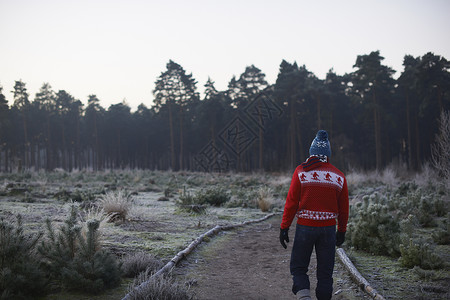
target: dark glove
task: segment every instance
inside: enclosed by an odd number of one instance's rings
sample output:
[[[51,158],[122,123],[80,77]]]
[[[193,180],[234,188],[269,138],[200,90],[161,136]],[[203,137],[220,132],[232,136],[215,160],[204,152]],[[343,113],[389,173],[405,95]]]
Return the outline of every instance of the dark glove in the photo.
[[[336,246],[340,246],[344,243],[345,239],[345,232],[341,232],[337,231],[336,234]]]
[[[288,232],[289,229],[288,228],[286,229],[280,229],[280,237],[279,235],[281,245],[286,249],[287,247],[285,243],[285,240],[288,244],[289,243],[289,239]]]

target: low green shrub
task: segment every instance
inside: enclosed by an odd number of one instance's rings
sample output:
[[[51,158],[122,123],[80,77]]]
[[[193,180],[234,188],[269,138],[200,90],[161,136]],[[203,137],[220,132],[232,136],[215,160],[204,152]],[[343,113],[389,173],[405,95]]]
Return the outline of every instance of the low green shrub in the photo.
[[[256,188],[252,188],[244,189],[240,188],[236,190],[235,190],[233,194],[233,197],[231,197],[230,201],[226,203],[227,208],[228,207],[233,207],[254,208],[259,208],[258,203],[259,191],[260,190]]]
[[[172,195],[173,197],[172,189],[168,187],[164,189],[164,196],[167,198],[171,197]]]
[[[380,189],[368,187],[364,190],[360,188],[359,193],[369,193],[363,196],[363,201],[351,206],[349,221],[349,235],[350,243],[355,247],[372,253],[392,256],[405,255],[405,265],[409,265],[411,258],[416,252],[428,255],[427,249],[433,247],[428,240],[428,246],[424,246],[420,249],[416,247],[417,243],[426,243],[405,232],[405,228],[400,228],[399,220],[409,218],[414,220],[414,226],[425,228],[438,226],[438,220],[448,212],[448,201],[444,201],[448,192],[430,183],[424,186],[420,186],[413,182],[405,182],[395,189]],[[431,234],[434,240],[442,244],[448,243],[449,236],[447,226],[441,226]],[[424,262],[429,268],[433,263]],[[404,244],[401,252],[399,245]],[[404,239],[405,233],[408,238]]]
[[[230,200],[230,196],[224,189],[220,188],[210,188],[205,190],[201,190],[193,194],[188,191],[184,188],[182,193],[176,203],[178,207],[182,209],[190,212],[199,213],[203,213],[206,209],[207,205],[216,206],[221,206],[226,203]]]
[[[425,270],[417,266],[416,265],[413,269],[414,273],[418,275],[418,277],[422,280],[430,281],[434,281],[441,280],[446,278],[445,273],[440,272],[442,271],[430,270]]]
[[[36,251],[36,245],[43,234],[25,234],[20,214],[16,219],[16,224],[11,220],[0,218],[0,299],[25,299],[42,295],[46,292],[47,282],[46,275],[39,262]]]
[[[407,195],[409,192],[417,190],[418,186],[415,182],[404,182],[396,189],[395,194],[399,196],[407,196]]]
[[[176,201],[176,205],[182,210],[188,212],[198,214],[200,214],[205,212],[207,208],[205,204],[199,202],[197,198],[184,188],[182,193]]]
[[[444,221],[443,224],[440,225],[438,229],[432,232],[432,237],[435,242],[440,245],[449,245],[450,243],[450,213],[447,213],[447,217]]]
[[[349,234],[348,234],[351,245],[358,249],[380,255],[386,255],[396,257],[400,254],[398,244],[399,246],[400,228],[399,223],[396,217],[390,213],[387,206],[376,202],[378,202],[376,196],[371,199],[367,196],[363,199],[363,203],[352,209],[352,216],[350,220],[348,228]]]
[[[401,255],[400,262],[403,267],[412,268],[417,266],[423,269],[437,269],[441,267],[443,262],[441,258],[434,253],[434,246],[422,238],[418,238],[414,235],[417,226],[414,215],[410,215],[404,220],[402,220],[400,224],[402,233],[401,234],[401,238],[400,251]]]
[[[442,258],[441,258],[434,253],[432,245],[421,239],[417,240],[410,238],[409,241],[404,241],[400,244],[400,248],[401,256],[400,261],[401,265],[408,268],[412,268],[416,266],[425,269],[438,269],[442,267],[443,262]]]
[[[230,200],[230,196],[224,189],[220,188],[209,188],[211,189],[201,190],[195,194],[195,201],[199,204],[208,204],[214,206],[220,206],[224,204]]]

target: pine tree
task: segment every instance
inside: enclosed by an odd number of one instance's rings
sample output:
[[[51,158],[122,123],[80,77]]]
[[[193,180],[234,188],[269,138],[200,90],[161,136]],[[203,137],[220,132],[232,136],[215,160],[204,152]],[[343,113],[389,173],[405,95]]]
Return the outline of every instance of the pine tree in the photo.
[[[78,224],[77,215],[77,210],[73,205],[68,219],[64,223],[59,232],[55,232],[51,221],[47,220],[48,240],[42,242],[39,248],[40,254],[45,258],[44,262],[53,279],[69,290],[78,290],[86,292],[95,293],[100,292],[106,288],[111,288],[117,286],[120,281],[120,269],[116,259],[106,250],[101,249],[98,238],[99,220],[89,220],[87,223],[87,231],[84,236],[82,232],[82,226]]]
[[[39,263],[36,253],[36,245],[43,234],[25,234],[23,228],[22,217],[18,215],[15,226],[10,220],[0,219],[0,299],[21,299],[43,294],[47,286],[46,276]]]
[[[196,101],[199,97],[198,92],[196,92],[196,82],[191,73],[186,75],[186,71],[178,64],[171,60],[167,64],[167,70],[160,75],[155,83],[155,88],[153,92],[155,96],[155,107],[158,111],[164,106],[168,106],[170,134],[171,156],[171,168],[174,170],[179,169],[183,169],[184,152],[183,147],[184,143],[183,124],[185,107],[189,101]],[[175,159],[174,126],[174,109],[179,108],[179,165],[177,169]]]

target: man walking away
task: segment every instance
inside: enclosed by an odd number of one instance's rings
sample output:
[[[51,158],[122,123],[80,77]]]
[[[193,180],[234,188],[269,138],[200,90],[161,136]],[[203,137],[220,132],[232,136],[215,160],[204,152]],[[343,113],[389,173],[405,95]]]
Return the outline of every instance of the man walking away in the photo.
[[[293,280],[292,292],[300,299],[305,300],[310,299],[310,282],[307,273],[313,248],[315,248],[317,261],[317,279],[316,296],[318,300],[327,300],[332,298],[333,282],[332,277],[335,259],[335,246],[340,246],[344,242],[348,218],[349,205],[347,183],[344,174],[329,162],[331,150],[327,132],[323,130],[319,130],[310,147],[310,157],[295,169],[286,201],[280,231],[280,241],[283,247],[287,248],[285,242],[289,242],[288,231],[293,219],[298,216],[294,241],[291,255],[290,270]],[[336,219],[338,224],[336,233]]]

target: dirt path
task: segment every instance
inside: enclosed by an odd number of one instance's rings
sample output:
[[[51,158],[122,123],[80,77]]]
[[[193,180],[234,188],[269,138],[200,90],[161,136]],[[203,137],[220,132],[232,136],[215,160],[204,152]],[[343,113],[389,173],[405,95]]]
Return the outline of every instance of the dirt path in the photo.
[[[176,272],[182,279],[191,285],[190,289],[195,295],[197,299],[275,299],[279,300],[286,299],[296,299],[291,290],[292,281],[289,271],[289,263],[294,231],[292,225],[290,234],[291,240],[287,250],[283,249],[278,241],[279,227],[281,216],[256,224],[247,226],[239,230],[222,233],[218,237],[214,237],[210,242],[203,244],[177,268]],[[336,262],[334,274],[334,294],[333,299],[371,299],[352,282],[340,263]],[[310,276],[312,295],[316,285],[315,272],[316,260],[313,256],[310,266]]]

